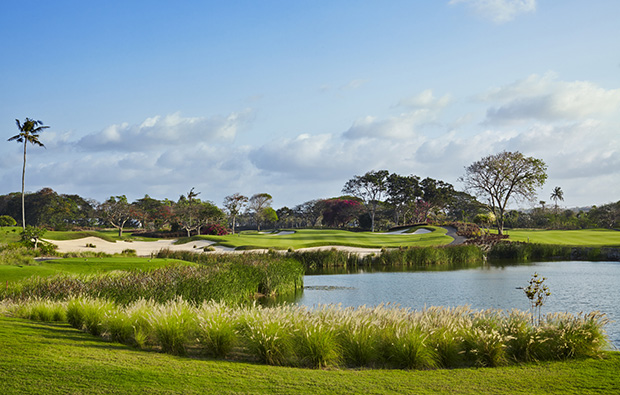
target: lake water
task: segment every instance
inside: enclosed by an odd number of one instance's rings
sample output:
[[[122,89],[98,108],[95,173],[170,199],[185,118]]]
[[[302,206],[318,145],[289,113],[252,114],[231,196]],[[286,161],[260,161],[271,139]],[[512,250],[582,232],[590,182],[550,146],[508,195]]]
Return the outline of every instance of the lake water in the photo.
[[[552,293],[545,303],[542,313],[567,312],[575,314],[582,312],[600,311],[606,313],[611,322],[606,329],[614,348],[620,350],[620,262],[581,262],[547,262],[512,265],[486,265],[479,267],[446,271],[396,271],[390,272],[364,271],[348,274],[328,274],[308,275],[304,277],[304,292],[295,299],[296,303],[312,307],[319,304],[340,304],[347,306],[376,305],[382,303],[393,303],[414,309],[421,309],[427,306],[445,306],[450,307],[468,305],[474,309],[487,309],[492,308],[508,310],[515,308],[526,311],[530,308],[529,301],[520,287],[525,288],[534,272],[547,278],[545,282]]]

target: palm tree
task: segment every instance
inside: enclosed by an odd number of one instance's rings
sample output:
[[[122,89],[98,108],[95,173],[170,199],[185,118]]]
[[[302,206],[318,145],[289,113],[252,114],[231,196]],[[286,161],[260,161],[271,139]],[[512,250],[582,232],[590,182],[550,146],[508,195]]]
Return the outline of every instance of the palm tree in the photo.
[[[45,129],[50,127],[48,126],[43,126],[43,122],[27,118],[22,125],[18,119],[15,120],[20,133],[8,139],[8,141],[16,141],[24,144],[24,154],[23,161],[22,182],[22,224],[24,231],[26,226],[25,219],[25,201],[24,196],[25,180],[26,158],[26,147],[28,142],[34,145],[45,147],[39,140],[39,134]]]
[[[555,201],[555,209],[556,213],[558,209],[558,203],[557,205],[558,200],[563,201],[564,201],[563,194],[563,192],[559,186],[556,186],[550,196],[550,199]]]

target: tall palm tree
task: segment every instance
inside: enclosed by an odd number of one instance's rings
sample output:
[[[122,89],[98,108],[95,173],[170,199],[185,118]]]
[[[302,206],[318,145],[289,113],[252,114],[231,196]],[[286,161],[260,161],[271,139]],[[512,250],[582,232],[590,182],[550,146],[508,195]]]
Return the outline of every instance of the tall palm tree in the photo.
[[[563,192],[559,186],[556,186],[550,196],[550,199],[555,201],[555,209],[556,213],[558,209],[558,203],[557,205],[558,200],[563,201],[564,201],[563,194]]]
[[[45,147],[39,140],[39,134],[45,129],[50,127],[48,126],[43,126],[43,122],[27,118],[22,125],[18,119],[15,120],[20,133],[8,139],[8,141],[16,141],[24,144],[23,168],[22,173],[22,224],[24,231],[26,226],[25,219],[25,201],[24,197],[25,181],[26,157],[26,147],[28,142],[34,145]]]

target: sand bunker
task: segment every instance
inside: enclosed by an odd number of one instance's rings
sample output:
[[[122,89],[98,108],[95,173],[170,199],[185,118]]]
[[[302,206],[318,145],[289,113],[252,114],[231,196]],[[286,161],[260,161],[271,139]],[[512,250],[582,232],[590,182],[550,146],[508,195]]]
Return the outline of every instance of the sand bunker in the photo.
[[[135,250],[138,256],[148,256],[157,254],[161,249],[179,250],[201,252],[204,247],[214,244],[214,242],[205,240],[200,240],[178,245],[173,244],[176,240],[137,241],[130,242],[126,241],[111,242],[95,237],[87,237],[79,239],[59,241],[55,240],[45,240],[58,246],[57,251],[61,253],[89,251],[92,252],[102,252],[110,254],[120,253],[127,249]],[[214,249],[221,251],[233,250],[229,248],[215,246]]]

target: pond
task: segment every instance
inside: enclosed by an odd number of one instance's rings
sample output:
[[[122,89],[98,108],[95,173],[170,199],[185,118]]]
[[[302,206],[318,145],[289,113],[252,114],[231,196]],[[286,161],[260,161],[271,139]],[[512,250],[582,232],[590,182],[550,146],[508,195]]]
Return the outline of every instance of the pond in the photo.
[[[507,310],[513,309],[528,310],[530,306],[522,288],[526,287],[534,271],[547,278],[546,282],[552,294],[545,303],[542,313],[559,312],[577,313],[596,311],[604,312],[612,322],[606,328],[613,348],[620,349],[620,262],[547,262],[507,265],[488,264],[472,268],[463,268],[446,271],[393,271],[389,272],[368,270],[347,274],[314,274],[304,276],[304,292],[295,299],[296,303],[312,307],[319,304],[341,304],[345,306],[371,306],[383,303],[393,303],[414,309],[422,309],[426,306],[444,306],[449,307],[468,305],[474,309],[486,309],[493,308]]]

